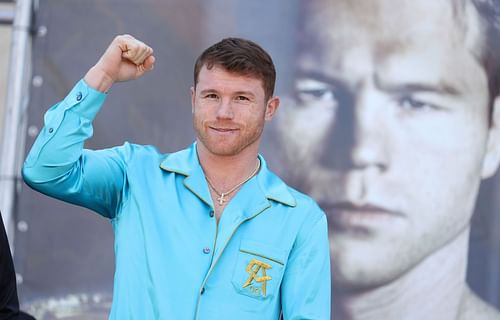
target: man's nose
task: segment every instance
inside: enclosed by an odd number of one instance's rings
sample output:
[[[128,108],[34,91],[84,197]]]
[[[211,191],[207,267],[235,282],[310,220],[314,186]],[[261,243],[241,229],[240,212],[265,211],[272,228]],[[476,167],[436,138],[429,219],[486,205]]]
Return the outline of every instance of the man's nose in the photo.
[[[338,109],[336,118],[331,130],[330,136],[326,138],[329,141],[322,160],[323,164],[341,170],[358,170],[370,167],[375,167],[382,171],[386,170],[389,164],[390,127],[389,123],[390,111],[387,105],[387,101],[382,94],[378,93],[374,90],[361,89],[349,99],[345,99]]]
[[[220,119],[233,119],[234,115],[232,100],[228,98],[221,98],[218,106],[217,113],[217,118]]]

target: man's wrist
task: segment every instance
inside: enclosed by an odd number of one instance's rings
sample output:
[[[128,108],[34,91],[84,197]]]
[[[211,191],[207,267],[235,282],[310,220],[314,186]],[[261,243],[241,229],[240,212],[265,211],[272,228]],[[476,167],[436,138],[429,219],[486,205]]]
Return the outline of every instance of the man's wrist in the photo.
[[[92,88],[103,93],[107,93],[113,85],[114,81],[109,75],[97,67],[95,66],[88,71],[83,80]]]

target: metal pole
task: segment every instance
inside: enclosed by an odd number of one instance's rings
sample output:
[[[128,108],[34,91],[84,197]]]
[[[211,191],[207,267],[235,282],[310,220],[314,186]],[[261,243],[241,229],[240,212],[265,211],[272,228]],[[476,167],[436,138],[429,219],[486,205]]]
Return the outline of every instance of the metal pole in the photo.
[[[26,111],[28,100],[28,82],[30,70],[30,57],[31,43],[30,30],[32,7],[32,0],[18,0],[16,3],[15,16],[11,36],[11,43],[5,108],[3,125],[2,140],[0,147],[0,208],[12,247],[14,232],[14,221],[13,216],[16,187],[20,182],[20,168],[24,151],[26,119]]]

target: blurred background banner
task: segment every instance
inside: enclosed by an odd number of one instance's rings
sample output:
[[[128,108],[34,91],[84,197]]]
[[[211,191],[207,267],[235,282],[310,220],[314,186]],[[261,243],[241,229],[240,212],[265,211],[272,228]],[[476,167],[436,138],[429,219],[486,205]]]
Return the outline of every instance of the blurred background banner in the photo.
[[[157,145],[162,152],[172,152],[187,146],[195,139],[192,127],[189,89],[193,83],[192,77],[194,60],[208,46],[224,37],[237,36],[252,39],[264,47],[273,57],[278,71],[277,94],[284,96],[279,113],[286,114],[291,108],[296,72],[297,48],[305,42],[299,28],[304,24],[301,4],[296,0],[232,0],[45,0],[34,2],[30,36],[32,40],[30,70],[26,94],[28,100],[24,133],[26,154],[43,125],[43,115],[48,108],[63,98],[75,84],[98,59],[115,35],[129,33],[153,47],[157,61],[153,72],[140,80],[116,85],[111,90],[105,106],[94,121],[94,137],[86,143],[86,148],[99,149],[120,145],[126,142]],[[109,221],[88,210],[52,199],[34,191],[17,178],[18,185],[11,214],[13,230],[14,256],[18,279],[20,299],[24,309],[40,319],[106,319],[111,304],[114,264],[113,232]],[[500,200],[498,175],[482,183],[472,224],[468,257],[467,282],[479,296],[500,309]],[[266,129],[263,153],[272,168],[282,174],[284,179],[305,192],[310,192],[287,174],[292,170],[287,168],[286,154],[278,151],[286,142],[277,138],[272,127]]]

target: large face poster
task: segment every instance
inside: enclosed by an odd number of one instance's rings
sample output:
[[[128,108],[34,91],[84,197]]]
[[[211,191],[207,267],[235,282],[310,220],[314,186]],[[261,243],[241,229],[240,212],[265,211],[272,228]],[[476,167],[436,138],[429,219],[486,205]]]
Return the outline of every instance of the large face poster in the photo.
[[[467,265],[470,287],[479,269],[467,260],[476,261],[474,249],[484,250],[482,259],[497,250],[498,240],[494,240],[491,247],[474,247],[476,238],[484,235],[489,220],[492,239],[499,232],[493,190],[490,198],[483,197],[471,236],[471,224],[481,182],[495,175],[498,165],[498,141],[499,102],[498,61],[499,9],[494,2],[414,1],[364,1],[348,0],[318,1],[303,2],[299,19],[294,81],[291,97],[285,103],[277,120],[275,134],[283,153],[280,158],[282,173],[291,184],[314,197],[328,214],[333,282],[333,317],[337,319],[358,319],[368,312],[373,319],[387,319],[393,316],[415,319],[453,319],[457,318],[498,319],[500,315],[475,296],[466,283]],[[442,301],[440,306],[429,305],[430,301]],[[482,269],[491,276],[497,271]],[[499,261],[491,261],[497,268]]]
[[[154,47],[157,62],[153,73],[138,81],[120,84],[111,90],[106,105],[94,123],[94,137],[85,146],[96,149],[119,145],[126,141],[156,145],[166,153],[186,147],[194,138],[189,97],[194,59],[204,48],[226,36],[240,36],[256,41],[272,54],[278,71],[277,94],[282,98],[279,111],[264,133],[262,152],[272,168],[292,186],[314,197],[329,216],[334,319],[500,319],[500,202],[497,170],[500,154],[500,99],[496,99],[500,89],[500,3],[493,1],[310,0],[274,1],[171,0],[167,1],[50,1],[39,2],[34,23],[48,30],[34,39],[33,60],[33,81],[29,110],[28,149],[43,122],[43,112],[64,96],[98,58],[115,34],[130,33]],[[15,259],[23,307],[40,319],[106,319],[111,302],[114,265],[112,229],[108,221],[86,210],[37,194],[24,185],[18,197]]]

